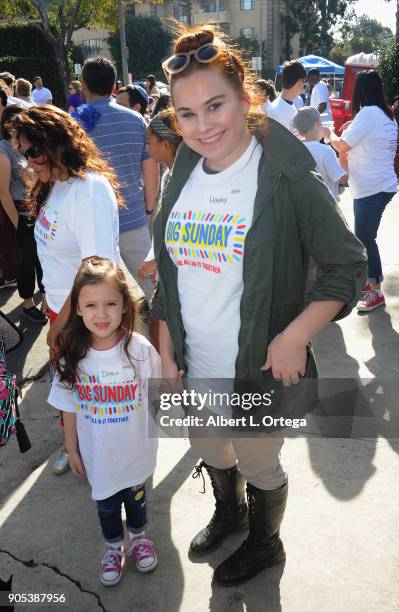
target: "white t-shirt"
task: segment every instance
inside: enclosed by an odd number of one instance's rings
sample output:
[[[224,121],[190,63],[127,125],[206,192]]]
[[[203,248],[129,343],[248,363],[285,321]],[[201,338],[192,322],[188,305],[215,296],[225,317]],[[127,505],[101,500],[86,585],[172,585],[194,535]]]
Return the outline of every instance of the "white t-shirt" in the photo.
[[[202,158],[191,174],[168,218],[165,235],[165,242],[170,256],[178,268],[178,289],[185,332],[186,356],[189,378],[234,378],[240,325],[240,302],[243,289],[243,257],[245,236],[252,221],[254,202],[257,188],[258,166],[262,151],[256,139],[252,138],[250,145],[240,158],[228,168],[216,174],[205,173]]]
[[[298,110],[304,106],[304,102],[302,97],[303,96],[299,95],[294,99],[293,103],[296,109]]]
[[[54,379],[48,400],[49,404],[62,411],[76,413],[79,449],[92,491],[92,498],[96,500],[105,499],[124,489],[144,482],[154,471],[156,462],[157,442],[155,431],[151,425],[148,410],[148,378],[161,378],[159,356],[150,343],[142,335],[134,334],[129,350],[135,371],[131,366],[123,350],[123,338],[115,347],[104,351],[89,349],[87,355],[79,364],[79,375],[73,390],[60,383],[58,374]],[[153,436],[149,436],[149,426]]]
[[[345,172],[339,163],[335,153],[331,147],[316,141],[302,141],[316,161],[316,169],[323,179],[337,202],[339,198],[339,186],[338,182],[345,174]]]
[[[293,127],[293,121],[296,114],[297,110],[294,104],[290,104],[285,100],[280,95],[273,101],[268,109],[268,116],[272,118],[277,121],[284,126],[289,130],[296,135],[296,132]]]
[[[45,104],[49,101],[47,100],[52,100],[53,99],[51,91],[47,88],[43,87],[39,89],[36,88],[32,90],[32,98],[36,105]]]
[[[323,111],[323,115],[325,115],[325,120],[332,120],[330,105],[329,91],[327,85],[323,81],[319,81],[313,88],[310,101],[310,106],[318,109],[319,105],[323,103],[326,103],[325,111]]]
[[[33,102],[29,102],[13,96],[8,96],[7,99],[7,105],[17,104],[17,105],[25,107],[29,107],[33,105]]]
[[[397,147],[398,131],[398,126],[395,119],[390,119],[378,106],[366,106],[359,111],[350,125],[342,134],[342,138],[352,149],[348,152],[349,184],[353,198],[357,199],[381,192],[397,192],[397,179],[393,165]]]
[[[47,304],[51,310],[58,313],[69,295],[78,269],[83,259],[95,255],[119,262],[119,222],[118,207],[115,194],[108,180],[97,173],[89,172],[84,179],[71,178],[64,182],[56,181],[46,202],[40,210],[35,227],[35,235],[39,259],[43,269],[43,283],[45,287]]]

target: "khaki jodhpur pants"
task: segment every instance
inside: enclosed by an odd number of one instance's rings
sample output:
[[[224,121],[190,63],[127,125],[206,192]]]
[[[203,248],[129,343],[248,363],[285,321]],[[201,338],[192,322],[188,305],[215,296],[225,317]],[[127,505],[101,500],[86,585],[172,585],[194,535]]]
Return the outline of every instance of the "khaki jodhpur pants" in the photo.
[[[220,429],[208,427],[205,433],[194,427],[189,427],[189,433],[190,443],[195,452],[210,466],[219,469],[228,469],[236,465],[245,479],[254,486],[263,490],[273,490],[281,488],[286,482],[287,478],[280,460],[280,453],[284,440],[280,432],[275,435],[247,437],[238,437],[238,432],[232,432],[232,437],[228,437],[228,429],[224,428],[227,437],[220,437]],[[204,408],[201,415],[204,419],[215,414]]]

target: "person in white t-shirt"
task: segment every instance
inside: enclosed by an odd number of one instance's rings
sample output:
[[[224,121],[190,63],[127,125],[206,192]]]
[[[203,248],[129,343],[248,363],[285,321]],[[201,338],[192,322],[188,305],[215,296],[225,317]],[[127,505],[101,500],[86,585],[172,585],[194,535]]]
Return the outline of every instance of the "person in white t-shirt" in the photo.
[[[332,120],[330,105],[330,95],[327,84],[323,81],[320,80],[320,73],[318,69],[314,68],[310,70],[307,73],[309,85],[313,87],[310,99],[310,106],[317,109],[320,114],[324,116],[326,120]]]
[[[148,572],[156,568],[157,558],[152,543],[146,536],[147,515],[145,489],[145,481],[153,474],[156,462],[157,442],[155,429],[152,434],[148,408],[148,379],[160,379],[160,359],[154,348],[144,337],[134,332],[136,305],[122,270],[113,261],[96,259],[84,261],[79,269],[71,293],[71,310],[65,326],[57,339],[58,353],[56,363],[57,372],[48,400],[50,404],[64,413],[65,442],[72,471],[77,477],[86,474],[92,489],[92,498],[96,500],[99,519],[107,549],[101,562],[100,581],[105,586],[114,586],[122,578],[122,561],[124,556],[131,557],[139,572]],[[123,504],[130,543],[125,555],[121,508]]]
[[[41,310],[50,318],[50,329],[46,340],[53,354],[56,350],[55,339],[67,320],[70,312],[70,294],[75,276],[82,260],[95,256],[107,258],[119,261],[119,227],[118,204],[122,204],[115,173],[101,157],[97,148],[84,129],[67,113],[53,106],[32,106],[18,114],[12,121],[20,151],[25,157],[36,178],[28,201],[31,212],[36,215],[35,234],[38,255],[43,271],[43,281],[46,297]],[[55,460],[54,472],[58,474],[68,469],[68,458],[62,450]]]
[[[33,84],[34,88],[32,92],[32,98],[35,104],[39,105],[46,104],[52,104],[53,98],[51,91],[47,88],[43,86],[42,78],[39,76],[33,77]]]
[[[347,180],[346,172],[341,166],[333,149],[329,145],[320,143],[323,136],[323,128],[318,110],[311,107],[306,107],[299,110],[294,119],[294,126],[301,136],[304,138],[303,142],[316,161],[316,169],[323,179],[336,201],[339,199],[339,184],[346,184]]]
[[[268,113],[269,117],[277,121],[283,125],[294,134],[293,121],[297,111],[294,101],[303,89],[306,72],[304,68],[300,62],[293,60],[284,64],[282,72],[282,92],[270,106]]]
[[[398,126],[392,111],[386,103],[380,75],[376,71],[371,70],[357,74],[352,101],[353,121],[346,127],[340,138],[325,128],[325,136],[331,140],[331,144],[343,157],[347,157],[349,176],[349,186],[354,200],[355,234],[366,247],[368,258],[368,281],[364,288],[364,295],[358,306],[359,312],[370,312],[386,303],[381,288],[383,277],[380,255],[376,240],[379,226],[384,210],[397,191],[397,178],[394,168],[394,159],[396,154],[398,141]]]
[[[258,97],[253,96],[253,84],[238,50],[221,39],[212,25],[186,29],[174,42],[173,55],[161,64],[169,80],[176,122],[183,141],[178,151],[160,209],[154,220],[154,238],[159,280],[152,302],[153,313],[160,321],[160,351],[163,375],[179,388],[179,380],[187,376],[186,389],[210,389],[211,400],[205,399],[207,410],[199,412],[191,403],[192,414],[224,416],[241,430],[212,430],[213,421],[205,420],[201,437],[201,424],[188,427],[191,446],[202,459],[195,472],[198,476],[204,468],[210,476],[217,506],[211,520],[190,542],[190,552],[200,556],[219,546],[231,533],[247,529],[247,512],[244,489],[245,481],[249,506],[249,534],[238,549],[215,569],[214,581],[225,586],[246,582],[263,570],[284,560],[285,554],[279,534],[288,492],[287,480],[278,455],[283,441],[279,436],[262,436],[262,419],[257,420],[257,429],[241,434],[247,423],[245,416],[240,424],[231,415],[238,416],[232,405],[220,405],[229,393],[220,393],[220,387],[251,391],[295,383],[302,391],[299,372],[308,377],[312,358],[306,347],[309,329],[312,335],[340,313],[349,296],[342,288],[353,290],[352,303],[363,277],[365,268],[362,248],[331,205],[332,197],[312,172],[315,162],[297,138],[283,126],[259,112]],[[322,261],[324,286],[304,305],[304,288],[308,254]],[[294,64],[291,96],[296,97],[295,85],[305,74]]]

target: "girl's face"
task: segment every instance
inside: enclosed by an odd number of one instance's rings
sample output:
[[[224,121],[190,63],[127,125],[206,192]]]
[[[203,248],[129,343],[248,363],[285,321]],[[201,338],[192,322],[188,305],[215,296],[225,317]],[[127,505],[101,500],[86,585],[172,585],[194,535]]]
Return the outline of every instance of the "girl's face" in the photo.
[[[173,86],[173,99],[176,115],[183,139],[188,146],[206,159],[210,169],[221,171],[228,167],[240,157],[249,144],[251,137],[246,124],[246,114],[249,109],[249,99],[243,99],[222,74],[210,68],[177,79]]]
[[[84,325],[91,333],[92,340],[90,345],[94,348],[102,350],[112,348],[116,343],[119,337],[122,318],[123,313],[125,312],[123,296],[114,281],[110,281],[93,285],[87,285],[83,286],[80,292],[78,302],[77,314],[82,317]]]
[[[268,97],[265,90],[261,87],[259,86],[255,86],[254,88],[256,93],[261,99],[264,103]]]
[[[153,133],[151,129],[147,129],[147,145],[148,151],[152,158],[161,163],[165,163],[167,161],[168,157],[167,153],[168,149],[168,145],[167,141],[162,141]]]

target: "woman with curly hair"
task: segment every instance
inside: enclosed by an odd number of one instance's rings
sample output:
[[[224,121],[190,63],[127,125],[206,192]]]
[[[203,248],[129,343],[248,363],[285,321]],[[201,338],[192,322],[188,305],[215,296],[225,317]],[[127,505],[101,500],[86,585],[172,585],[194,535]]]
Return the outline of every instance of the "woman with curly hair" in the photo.
[[[81,126],[66,112],[49,105],[27,108],[13,119],[12,126],[19,150],[34,173],[28,205],[36,215],[35,234],[39,259],[43,269],[43,281],[46,296],[42,310],[49,318],[51,323],[47,339],[51,352],[56,350],[56,338],[70,314],[70,294],[77,271],[83,261],[94,256],[119,261],[119,228],[118,205],[122,204],[115,173],[101,157],[97,147]],[[57,457],[54,469],[57,474],[68,469],[68,457],[62,451]]]

